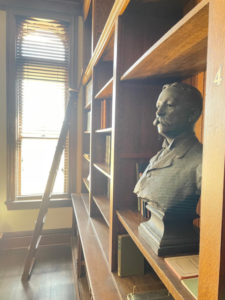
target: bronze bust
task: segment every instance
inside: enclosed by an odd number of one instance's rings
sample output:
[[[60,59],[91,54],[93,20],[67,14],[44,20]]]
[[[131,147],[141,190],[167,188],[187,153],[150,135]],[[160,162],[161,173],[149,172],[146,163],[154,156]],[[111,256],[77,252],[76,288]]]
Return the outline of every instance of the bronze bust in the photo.
[[[147,207],[151,212],[151,220],[141,224],[139,228],[141,234],[144,235],[154,251],[159,255],[171,254],[189,252],[196,252],[198,249],[199,237],[192,224],[194,219],[199,217],[196,213],[196,209],[201,192],[201,175],[202,153],[202,145],[195,136],[194,127],[202,112],[203,99],[201,93],[195,88],[189,85],[182,83],[172,83],[164,86],[156,105],[157,107],[156,118],[153,124],[157,126],[159,134],[165,137],[162,148],[151,160],[149,164],[136,186],[134,192],[140,197],[149,201]]]

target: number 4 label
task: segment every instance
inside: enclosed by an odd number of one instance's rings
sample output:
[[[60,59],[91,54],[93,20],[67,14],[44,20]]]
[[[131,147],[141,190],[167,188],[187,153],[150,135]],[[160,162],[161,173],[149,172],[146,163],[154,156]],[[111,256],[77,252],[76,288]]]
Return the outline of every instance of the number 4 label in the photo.
[[[220,85],[222,80],[221,73],[222,66],[221,65],[217,73],[213,83],[218,85],[219,86]]]

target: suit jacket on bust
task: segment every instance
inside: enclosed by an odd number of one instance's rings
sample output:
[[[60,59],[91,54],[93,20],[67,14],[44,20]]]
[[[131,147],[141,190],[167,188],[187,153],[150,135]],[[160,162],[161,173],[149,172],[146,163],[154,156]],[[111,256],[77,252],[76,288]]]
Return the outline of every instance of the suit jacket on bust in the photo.
[[[182,139],[177,142],[173,143],[165,151],[165,145],[168,141],[164,141],[164,148],[160,151],[151,159],[149,164],[142,176],[136,185],[134,191],[138,196],[138,197],[149,200],[149,204],[161,211],[166,212],[185,214],[196,214],[196,208],[201,192],[202,145],[198,140],[194,133],[183,137]]]

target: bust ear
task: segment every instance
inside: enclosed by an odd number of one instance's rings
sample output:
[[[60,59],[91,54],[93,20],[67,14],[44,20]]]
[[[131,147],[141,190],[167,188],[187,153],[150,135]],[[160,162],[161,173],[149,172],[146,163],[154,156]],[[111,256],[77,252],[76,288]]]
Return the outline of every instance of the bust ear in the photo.
[[[196,108],[192,108],[190,114],[189,118],[188,119],[189,122],[192,123],[196,123],[199,118],[201,114],[201,113],[200,109]]]

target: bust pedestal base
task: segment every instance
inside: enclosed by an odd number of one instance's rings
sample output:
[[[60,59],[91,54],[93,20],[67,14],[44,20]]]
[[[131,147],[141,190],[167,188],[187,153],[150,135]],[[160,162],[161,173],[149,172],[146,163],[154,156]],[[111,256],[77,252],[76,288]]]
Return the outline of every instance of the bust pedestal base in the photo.
[[[154,208],[147,204],[147,209],[151,211],[151,217],[149,221],[141,223],[138,229],[140,234],[142,235],[155,253],[159,256],[183,254],[198,253],[199,249],[199,235],[193,224],[193,220],[199,217],[197,214],[193,215],[187,215],[175,213],[164,213]]]

